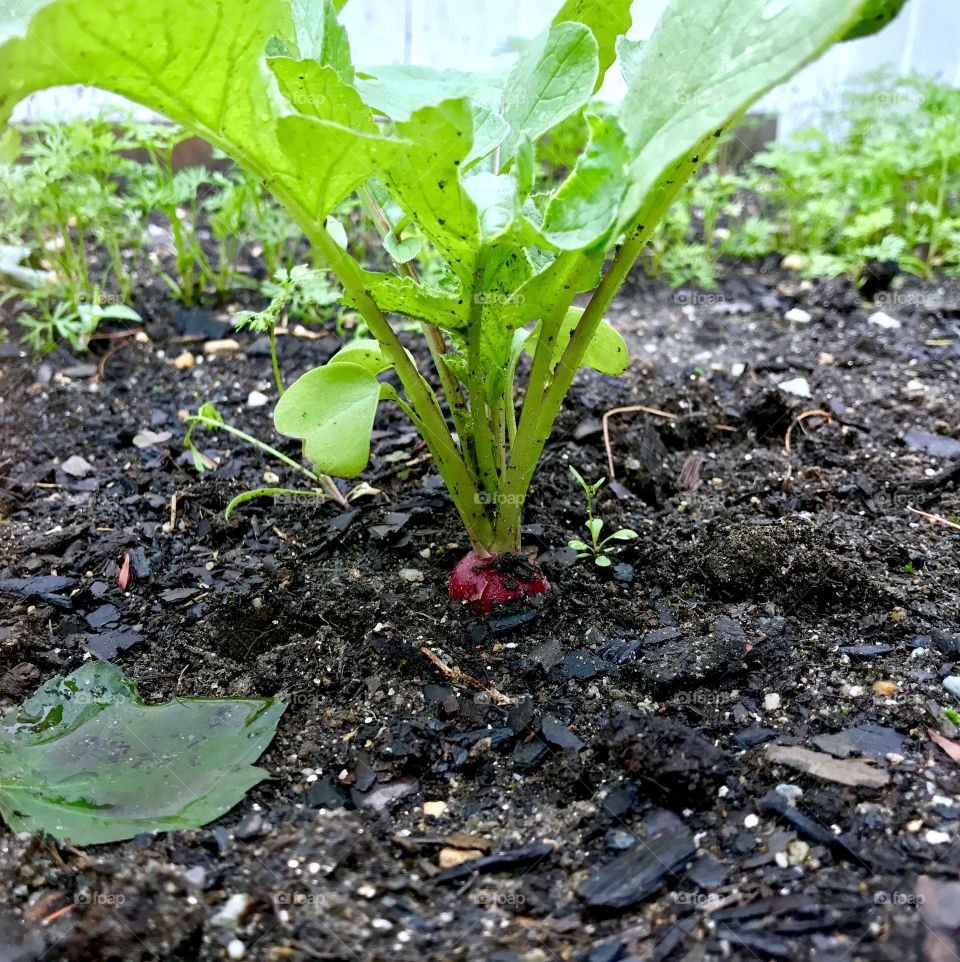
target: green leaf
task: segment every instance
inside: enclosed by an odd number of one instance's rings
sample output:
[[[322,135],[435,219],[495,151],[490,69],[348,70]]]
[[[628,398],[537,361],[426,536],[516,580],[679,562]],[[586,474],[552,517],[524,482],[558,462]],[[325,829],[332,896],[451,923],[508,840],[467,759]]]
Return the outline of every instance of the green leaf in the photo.
[[[595,541],[598,539],[604,525],[602,518],[590,518],[586,520],[585,525]]]
[[[331,357],[328,363],[339,363],[348,362],[360,366],[375,376],[392,367],[392,362],[386,358],[380,344],[376,340],[367,338],[357,338],[346,344],[335,354]]]
[[[624,373],[629,363],[629,353],[622,337],[607,321],[601,321],[584,355],[583,366],[589,367],[601,373],[615,376]],[[573,307],[568,310],[558,333],[552,356],[551,369],[556,368],[583,313],[583,308]],[[535,353],[539,335],[539,324],[532,332],[524,348],[532,355]]]
[[[398,239],[392,231],[383,237],[383,245],[395,263],[400,264],[406,263],[413,259],[419,254],[422,247],[422,239],[416,236],[411,236],[403,240]]]
[[[612,563],[610,559],[606,556],[601,554],[595,558],[595,564],[598,566],[603,568],[610,567]]]
[[[322,218],[391,155],[390,139],[360,132],[329,118],[343,114],[343,103],[332,97],[323,116],[282,116],[272,73],[263,69],[263,55],[270,40],[272,50],[295,51],[300,43],[314,52],[319,22],[326,22],[329,0],[207,0],[200,5],[183,0],[158,0],[147,7],[135,0],[19,0],[0,24],[0,121],[7,117],[15,104],[31,91],[54,85],[83,83],[123,95],[158,112],[205,138],[266,182],[307,228]],[[344,64],[341,50],[337,64]]]
[[[617,57],[623,78],[628,86],[633,83],[634,78],[639,68],[643,52],[645,41],[635,41],[621,36],[616,43]]]
[[[629,159],[624,133],[615,116],[602,117],[589,112],[586,116],[590,134],[589,144],[577,160],[572,172],[553,196],[547,207],[542,227],[543,235],[558,248],[571,250],[589,248],[606,242],[616,222],[621,200],[625,190],[624,171]]]
[[[469,103],[464,99],[445,101],[438,106],[424,107],[413,114],[409,120],[397,124],[398,133],[414,145],[396,156],[383,173],[389,190],[398,203],[413,219],[422,233],[436,246],[466,290],[472,286],[480,237],[480,224],[476,206],[461,184],[460,171],[470,150],[473,121]]]
[[[861,18],[841,39],[847,41],[871,35],[880,31],[896,18],[905,4],[907,0],[869,0],[861,13]]]
[[[11,831],[41,831],[81,846],[124,840],[141,833],[199,828],[228,811],[268,773],[252,765],[271,741],[285,704],[276,698],[222,699],[180,698],[158,705],[145,705],[132,681],[113,665],[93,660],[68,676],[50,679],[18,709],[10,710],[0,727],[0,812]]]
[[[580,540],[575,539],[568,541],[568,547],[576,551],[591,552],[592,550],[591,546]]]
[[[354,88],[340,76],[331,65],[323,65],[311,59],[296,59],[289,57],[269,57],[265,62],[276,79],[279,90],[291,106],[299,113],[316,119],[330,121],[369,134],[376,133],[377,128],[371,111]]]
[[[469,316],[469,306],[463,298],[424,284],[419,284],[410,278],[393,274],[363,271],[363,276],[366,288],[383,311],[398,314],[415,319],[424,320],[447,331],[460,331],[466,328]],[[349,306],[357,306],[345,291],[342,301]]]
[[[630,529],[620,529],[608,536],[606,540],[629,541],[638,539],[639,537],[638,533]]]
[[[597,91],[602,84],[605,73],[615,59],[618,39],[628,31],[632,23],[631,12],[632,0],[567,0],[554,19],[553,25],[566,21],[575,21],[583,24],[590,29],[598,43],[599,63],[599,73],[595,87]]]
[[[477,160],[488,155],[503,142],[511,128],[499,114],[504,78],[494,74],[472,73],[411,65],[373,67],[356,83],[363,101],[375,110],[396,121],[407,121],[412,114],[428,106],[436,106],[447,100],[467,98],[472,118],[473,140],[472,148],[462,161],[465,169]]]
[[[720,135],[725,124],[743,113],[752,102],[818,56],[857,22],[866,0],[737,0],[673,0],[665,11],[633,70],[633,76],[618,113],[633,158],[628,169],[629,185],[617,226],[624,228],[635,219],[652,189],[687,179],[699,164],[706,140]],[[665,180],[660,176],[673,167]]]
[[[297,489],[278,487],[267,487],[244,491],[233,498],[226,507],[224,514],[224,521],[229,520],[233,512],[243,504],[256,499],[281,495],[313,497],[318,497],[322,500],[326,500],[330,497],[326,492],[319,490]]]
[[[354,74],[346,31],[336,18],[339,8],[333,0],[325,0],[321,3],[316,0],[290,0],[290,7],[295,26],[297,51],[301,59],[332,67],[345,83],[353,84]]]
[[[274,412],[275,428],[282,435],[304,440],[304,455],[321,472],[342,477],[354,477],[364,469],[369,460],[371,435],[380,393],[380,383],[367,369],[355,363],[344,362],[327,365],[307,372],[288,388],[278,402]]]
[[[586,102],[593,92],[598,76],[598,44],[589,28],[580,23],[561,22],[524,47],[505,84],[503,116],[512,131],[501,147],[501,166],[512,160],[524,136],[534,141]]]

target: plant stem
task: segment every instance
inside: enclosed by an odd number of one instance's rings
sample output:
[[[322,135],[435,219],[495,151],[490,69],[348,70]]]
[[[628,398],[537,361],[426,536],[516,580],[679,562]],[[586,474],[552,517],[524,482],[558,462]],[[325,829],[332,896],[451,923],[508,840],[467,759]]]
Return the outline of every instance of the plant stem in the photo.
[[[447,347],[443,334],[439,329],[424,320],[420,324],[441,382],[461,445],[461,449],[468,466],[477,474],[476,465],[470,465],[471,457],[468,453],[470,446],[467,442],[469,433],[467,403],[457,379],[452,373],[444,357]],[[377,202],[368,185],[363,185],[360,193],[377,225],[382,239],[395,230],[390,224],[386,214]],[[414,267],[408,262],[396,265],[399,270],[416,283],[420,283],[420,279]]]
[[[276,319],[270,326],[269,333],[271,358],[274,376],[279,396],[282,397],[285,391],[278,360],[276,345]]]
[[[494,538],[494,547],[500,550],[518,550],[522,504],[541,454],[574,376],[579,369],[586,350],[613,298],[623,283],[654,229],[685,182],[684,177],[675,177],[673,183],[666,183],[651,194],[640,213],[626,233],[626,238],[592,296],[554,372],[553,379],[542,396],[536,400],[536,415],[528,420],[532,427],[525,433],[523,417],[502,490],[503,495]],[[528,395],[524,404],[524,415],[532,397]]]
[[[361,268],[347,252],[341,248],[325,228],[317,225],[295,200],[275,184],[274,193],[291,211],[317,251],[329,266],[353,301],[373,334],[385,349],[401,381],[408,399],[419,418],[420,430],[444,480],[475,548],[484,548],[492,536],[492,527],[484,509],[477,487],[450,433],[434,393],[420,374],[384,315],[366,288]]]

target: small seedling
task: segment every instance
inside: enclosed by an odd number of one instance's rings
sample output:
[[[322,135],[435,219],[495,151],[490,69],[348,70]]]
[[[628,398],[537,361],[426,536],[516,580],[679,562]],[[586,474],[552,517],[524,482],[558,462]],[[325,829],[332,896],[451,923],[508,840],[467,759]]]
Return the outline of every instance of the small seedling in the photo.
[[[600,541],[604,523],[603,519],[594,515],[593,504],[599,490],[605,482],[606,478],[601,478],[592,485],[588,484],[582,476],[574,467],[570,466],[570,473],[584,491],[587,499],[587,518],[585,525],[592,539],[589,543],[575,539],[568,542],[568,546],[578,552],[577,558],[593,557],[596,565],[600,567],[608,567],[613,563],[606,552],[618,546],[606,547],[612,542],[625,542],[639,539],[638,533],[631,529],[619,529]]]

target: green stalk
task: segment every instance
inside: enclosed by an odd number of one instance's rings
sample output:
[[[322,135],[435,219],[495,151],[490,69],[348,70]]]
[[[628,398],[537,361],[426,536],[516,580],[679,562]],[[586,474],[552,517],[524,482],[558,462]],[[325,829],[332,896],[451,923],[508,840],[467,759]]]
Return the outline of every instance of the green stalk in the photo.
[[[446,484],[474,547],[483,548],[491,539],[492,529],[476,485],[452,437],[433,391],[420,374],[384,315],[365,286],[362,270],[350,255],[341,248],[325,228],[317,225],[306,211],[278,185],[274,185],[274,194],[295,217],[316,250],[336,276],[357,307],[371,332],[381,344],[392,362],[404,388],[407,398],[417,415],[422,435]]]
[[[478,483],[488,497],[497,491],[498,481],[494,450],[494,438],[486,401],[486,386],[481,357],[482,326],[481,321],[482,306],[471,291],[471,306],[468,327],[468,383],[470,394],[470,432],[474,442],[479,474]]]
[[[455,428],[460,439],[461,449],[469,466],[477,476],[476,465],[471,465],[470,447],[467,442],[469,434],[467,404],[457,379],[452,373],[444,357],[446,345],[442,332],[433,325],[421,320],[420,324],[440,379],[441,385],[448,403]],[[385,214],[367,185],[363,185],[360,192],[369,212],[376,223],[382,239],[392,231],[398,236],[400,228],[393,228]],[[417,272],[409,262],[395,266],[403,273],[416,283],[420,282]]]
[[[520,543],[520,524],[522,505],[544,447],[574,376],[580,367],[587,348],[613,298],[622,285],[650,236],[683,185],[685,178],[676,176],[673,183],[667,184],[648,199],[643,209],[627,232],[626,238],[588,304],[555,371],[551,382],[536,404],[536,413],[528,421],[529,429],[525,431],[522,418],[502,491],[501,506],[493,541],[493,551],[517,551]],[[524,409],[531,400],[528,394]]]

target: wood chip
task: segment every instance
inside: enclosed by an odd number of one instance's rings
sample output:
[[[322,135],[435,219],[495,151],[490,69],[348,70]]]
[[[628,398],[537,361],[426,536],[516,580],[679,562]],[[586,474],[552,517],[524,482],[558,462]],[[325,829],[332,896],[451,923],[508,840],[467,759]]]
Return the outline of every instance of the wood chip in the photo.
[[[173,359],[172,363],[175,368],[181,370],[192,370],[194,367],[196,362],[193,354],[188,351],[184,351]]]
[[[949,739],[934,730],[928,730],[928,737],[948,754],[953,761],[960,762],[960,744]]]
[[[443,848],[439,853],[438,860],[438,864],[441,869],[448,869],[483,856],[483,852],[477,849],[467,849]]]
[[[203,346],[203,351],[206,355],[215,357],[224,356],[229,356],[238,353],[241,349],[241,345],[235,339],[229,338],[228,339],[210,340],[205,342]]]
[[[836,759],[824,753],[812,751],[798,746],[768,745],[765,752],[768,762],[784,765],[807,773],[821,779],[853,787],[881,788],[890,782],[890,773],[879,769],[862,759]]]

